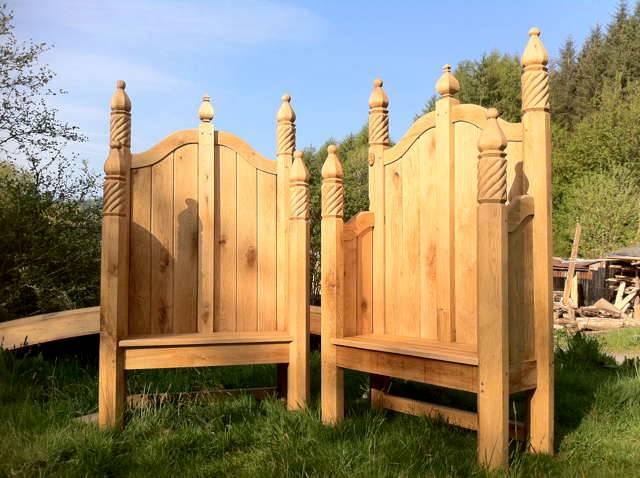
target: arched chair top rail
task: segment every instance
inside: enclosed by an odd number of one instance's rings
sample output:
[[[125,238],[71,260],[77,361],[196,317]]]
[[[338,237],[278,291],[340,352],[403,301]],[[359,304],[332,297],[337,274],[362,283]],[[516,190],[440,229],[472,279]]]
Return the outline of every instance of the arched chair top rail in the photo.
[[[267,173],[276,174],[277,168],[276,160],[271,160],[263,156],[252,148],[249,144],[237,136],[231,133],[222,131],[215,131],[215,144],[227,147],[235,151],[239,154],[249,163],[255,168]]]
[[[435,111],[430,111],[416,120],[402,138],[392,147],[386,150],[384,154],[384,165],[389,164],[394,162],[404,155],[419,137],[430,129],[435,128]],[[452,122],[466,122],[474,125],[483,130],[486,123],[486,114],[487,108],[473,104],[462,104],[453,106],[451,114]],[[506,137],[509,142],[522,142],[522,123],[513,123],[498,119],[499,124]]]
[[[354,216],[344,225],[343,236],[343,241],[350,241],[356,239],[366,231],[374,227],[374,213],[370,211],[362,211]]]
[[[132,154],[131,168],[133,169],[151,166],[159,162],[181,146],[198,143],[198,129],[189,129],[175,132],[168,136],[148,150],[141,153]],[[215,131],[215,144],[227,147],[235,151],[239,154],[250,164],[257,169],[272,174],[276,174],[276,162],[265,157],[258,153],[246,142],[232,133],[220,131]]]
[[[131,169],[133,169],[151,166],[163,159],[178,148],[184,145],[198,143],[198,129],[188,129],[174,132],[166,137],[154,146],[146,151],[132,154]]]

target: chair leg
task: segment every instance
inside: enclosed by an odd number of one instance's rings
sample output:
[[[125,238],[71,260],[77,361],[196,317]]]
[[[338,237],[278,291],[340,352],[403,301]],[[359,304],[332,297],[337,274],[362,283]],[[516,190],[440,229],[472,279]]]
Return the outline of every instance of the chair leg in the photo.
[[[478,404],[478,462],[492,469],[507,467],[508,463],[509,431],[509,399],[508,388],[500,385],[506,385],[500,380],[492,382],[480,383],[480,389],[477,396]]]
[[[99,426],[104,429],[111,428],[122,429],[124,415],[126,390],[125,389],[125,380],[124,359],[122,351],[107,340],[101,340],[100,345],[99,370]]]
[[[531,395],[529,406],[530,421],[529,434],[529,450],[535,453],[553,454],[553,436],[554,430],[553,418],[554,414],[553,409],[553,394],[549,391],[549,387],[553,386],[553,382],[549,383],[545,383],[541,380],[537,387]]]
[[[370,387],[370,395],[371,407],[372,409],[381,410],[384,408],[383,404],[384,394],[388,389],[390,382],[390,378],[382,375],[371,374],[369,375]]]
[[[322,419],[323,423],[331,425],[336,424],[342,420],[344,416],[344,370],[336,365],[336,347],[328,342],[323,335],[323,342],[321,348],[321,405]]]
[[[289,410],[299,410],[305,408],[308,402],[310,387],[310,366],[309,339],[307,334],[306,340],[294,341],[290,347],[290,360],[288,365],[287,382],[287,403]]]

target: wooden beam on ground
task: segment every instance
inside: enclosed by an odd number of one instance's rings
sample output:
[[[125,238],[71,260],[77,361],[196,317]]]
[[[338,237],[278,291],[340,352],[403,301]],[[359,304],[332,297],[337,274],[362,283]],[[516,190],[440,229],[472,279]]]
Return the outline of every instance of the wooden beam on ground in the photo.
[[[5,349],[13,349],[59,340],[95,334],[99,334],[100,320],[99,316],[100,312],[100,307],[85,308],[38,315],[0,323],[0,345]]]

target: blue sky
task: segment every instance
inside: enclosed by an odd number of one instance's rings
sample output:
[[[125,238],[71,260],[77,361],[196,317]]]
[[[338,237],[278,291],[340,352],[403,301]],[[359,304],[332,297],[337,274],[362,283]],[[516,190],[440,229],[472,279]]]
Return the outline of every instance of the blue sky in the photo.
[[[173,131],[198,126],[197,111],[203,92],[209,92],[216,111],[215,128],[232,132],[248,140],[260,152],[271,158],[274,154],[275,115],[283,92],[289,92],[297,115],[298,147],[319,146],[330,137],[339,139],[358,130],[366,122],[368,97],[374,77],[383,77],[390,100],[392,138],[398,140],[433,92],[442,64],[477,58],[493,49],[520,54],[527,41],[527,30],[534,25],[541,28],[544,43],[553,57],[570,34],[580,45],[592,26],[609,22],[618,0],[480,1],[350,1],[298,2],[282,1],[42,0],[8,1],[14,11],[17,36],[56,45],[44,58],[58,74],[56,84],[70,93],[56,100],[62,118],[79,126],[90,142],[72,147],[96,169],[101,167],[107,152],[108,104],[117,79],[126,79],[133,106],[133,151],[143,151]]]

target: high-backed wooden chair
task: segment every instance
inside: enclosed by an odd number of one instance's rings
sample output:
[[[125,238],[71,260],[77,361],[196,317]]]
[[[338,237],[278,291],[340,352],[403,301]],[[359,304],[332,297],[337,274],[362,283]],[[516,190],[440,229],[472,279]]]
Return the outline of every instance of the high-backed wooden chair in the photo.
[[[288,407],[294,409],[305,405],[309,389],[309,299],[308,295],[309,213],[308,173],[300,151],[295,153],[295,115],[286,94],[277,115],[277,161],[267,160],[234,134],[215,130],[212,121],[215,113],[206,95],[199,110],[200,123],[197,128],[175,132],[146,152],[131,155],[131,104],[121,80],[111,102],[110,152],[105,164],[104,209],[102,240],[101,312],[99,387],[99,421],[101,426],[121,426],[125,400],[125,374],[126,370],[250,364],[280,364],[279,377],[287,386]]]
[[[498,118],[497,110],[461,103],[454,97],[460,86],[447,65],[435,88],[441,96],[434,110],[417,119],[403,138],[390,148],[388,99],[380,80],[376,80],[369,102],[369,181],[370,211],[362,212],[343,225],[343,172],[333,146],[322,169],[322,418],[328,424],[343,418],[343,368],[371,373],[371,406],[420,415],[440,415],[453,424],[478,431],[478,460],[491,466],[501,466],[507,463],[509,431],[509,394],[526,391],[529,408],[528,441],[535,452],[553,453],[553,356],[551,266],[551,170],[547,54],[534,27],[522,59],[522,123],[510,123]],[[477,413],[451,409],[389,394],[388,376],[477,393]]]

